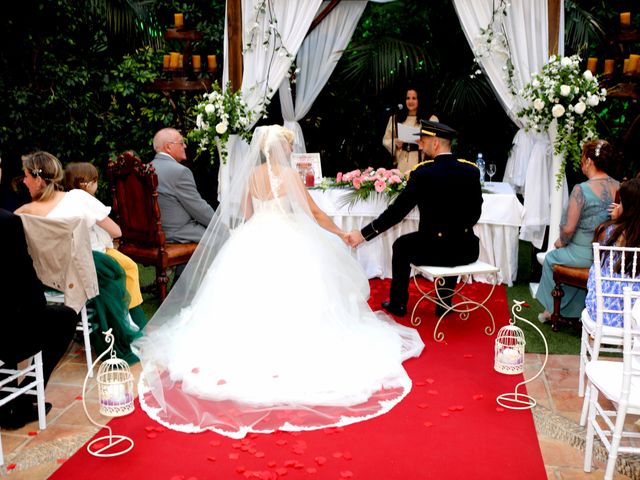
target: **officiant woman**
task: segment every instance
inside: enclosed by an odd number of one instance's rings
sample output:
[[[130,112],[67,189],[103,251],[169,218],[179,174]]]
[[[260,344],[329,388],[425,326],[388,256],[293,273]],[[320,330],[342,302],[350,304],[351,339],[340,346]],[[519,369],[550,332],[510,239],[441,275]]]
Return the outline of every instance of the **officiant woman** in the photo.
[[[420,155],[419,148],[417,143],[408,143],[398,139],[398,124],[401,124],[419,129],[421,119],[433,121],[439,121],[438,117],[434,115],[429,116],[420,105],[420,95],[417,89],[413,87],[409,87],[406,91],[404,102],[404,107],[390,116],[382,142],[385,147],[393,157],[393,165],[405,174],[413,169],[420,162]]]

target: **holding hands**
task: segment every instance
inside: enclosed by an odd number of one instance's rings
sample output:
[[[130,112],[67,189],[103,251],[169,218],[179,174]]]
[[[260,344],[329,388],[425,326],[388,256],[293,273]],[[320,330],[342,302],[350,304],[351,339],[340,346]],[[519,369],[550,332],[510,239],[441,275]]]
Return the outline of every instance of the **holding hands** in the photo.
[[[344,233],[343,239],[348,246],[354,248],[361,244],[364,240],[364,238],[359,230],[356,229],[348,233]]]

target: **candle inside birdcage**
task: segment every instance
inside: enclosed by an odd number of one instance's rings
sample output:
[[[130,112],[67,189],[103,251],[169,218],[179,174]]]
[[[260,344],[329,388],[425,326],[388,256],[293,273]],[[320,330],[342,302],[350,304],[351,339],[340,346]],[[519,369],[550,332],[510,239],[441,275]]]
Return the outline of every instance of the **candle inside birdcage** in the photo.
[[[495,342],[494,369],[498,372],[508,374],[518,374],[524,372],[524,366],[525,340],[523,331],[517,326],[511,324],[501,328],[498,333]]]

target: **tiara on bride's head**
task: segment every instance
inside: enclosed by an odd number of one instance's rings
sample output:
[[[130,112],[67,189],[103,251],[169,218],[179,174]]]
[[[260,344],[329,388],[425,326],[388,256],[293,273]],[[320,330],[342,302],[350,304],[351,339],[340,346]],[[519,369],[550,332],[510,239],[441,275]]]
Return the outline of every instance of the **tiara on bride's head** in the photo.
[[[601,141],[596,145],[594,156],[597,158],[598,158],[600,154],[601,148],[604,143],[605,142]]]

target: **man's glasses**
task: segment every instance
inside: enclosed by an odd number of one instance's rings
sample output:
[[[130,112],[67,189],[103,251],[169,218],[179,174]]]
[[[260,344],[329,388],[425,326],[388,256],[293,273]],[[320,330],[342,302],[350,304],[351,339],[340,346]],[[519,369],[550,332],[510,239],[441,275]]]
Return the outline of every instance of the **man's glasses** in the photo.
[[[186,143],[183,141],[179,141],[181,142],[166,142],[169,144],[176,144],[181,145],[186,147]]]

